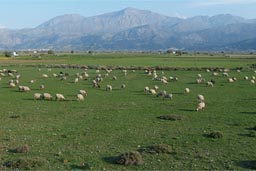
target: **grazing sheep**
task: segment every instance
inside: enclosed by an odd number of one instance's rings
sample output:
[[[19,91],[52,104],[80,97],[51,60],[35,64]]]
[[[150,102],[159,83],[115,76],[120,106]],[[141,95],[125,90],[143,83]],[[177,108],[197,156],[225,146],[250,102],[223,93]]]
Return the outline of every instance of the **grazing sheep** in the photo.
[[[55,94],[55,97],[57,101],[65,100],[65,98],[63,94]]]
[[[153,88],[156,92],[159,88],[156,84]]]
[[[54,73],[53,74],[52,73],[53,77],[58,77],[58,75]]]
[[[87,94],[86,90],[79,90],[79,94],[81,94],[85,96],[87,96]]]
[[[16,79],[20,79],[21,75],[16,75]]]
[[[16,87],[15,83],[9,83],[9,86],[12,88]]]
[[[217,76],[220,75],[216,72],[212,73],[213,76]]]
[[[75,78],[74,83],[78,83],[79,79],[77,78]]]
[[[196,79],[196,84],[200,84],[204,82],[204,80],[200,78],[201,79]]]
[[[117,77],[115,76],[114,75],[112,79],[114,80],[117,80]]]
[[[206,69],[206,72],[212,72],[208,69]]]
[[[250,78],[248,76],[244,76],[244,79],[247,80]]]
[[[224,77],[228,77],[230,75],[226,72],[224,72],[223,75]]]
[[[200,74],[196,75],[199,77],[197,78],[202,78],[202,75]]]
[[[158,95],[155,96],[159,97],[163,97],[168,94],[167,93],[164,89],[163,91],[162,91],[156,94]]]
[[[203,110],[205,107],[205,102],[201,102],[199,103],[198,104],[196,110],[196,111]]]
[[[207,85],[213,87],[213,84],[210,80],[209,82],[208,80]]]
[[[43,93],[42,96],[43,99],[46,100],[52,100],[52,98],[53,98],[51,94],[47,93]]]
[[[190,89],[189,88],[185,88],[184,93],[187,93],[185,94],[190,93]]]
[[[48,78],[49,76],[46,74],[42,74],[43,79],[44,78]]]
[[[242,71],[238,69],[237,72],[240,73]]]
[[[252,83],[250,84],[255,84],[255,80],[252,79],[250,82]]]
[[[107,85],[106,87],[106,91],[112,91],[112,89],[113,89],[111,85]]]
[[[124,85],[123,83],[121,86],[121,89],[125,89],[126,87],[125,83]]]
[[[150,88],[147,86],[144,87],[144,92],[149,92]]]
[[[77,101],[84,101],[84,96],[81,94],[77,94]]]
[[[23,91],[26,92],[30,91],[30,88],[26,86],[23,86]]]
[[[40,89],[44,89],[45,87],[42,83],[39,88]]]
[[[19,85],[19,80],[17,78],[15,81],[16,86],[18,83]],[[0,79],[1,81],[1,77]]]
[[[34,100],[38,100],[42,99],[42,94],[38,93],[34,93]]]
[[[150,89],[149,91],[152,95],[156,95],[156,90],[154,89]]]
[[[32,83],[36,82],[33,80],[28,81],[31,83]]]
[[[173,95],[171,93],[169,94],[164,95],[164,99],[172,99],[173,97]]]
[[[161,79],[161,83],[166,84],[168,83],[168,81],[164,79]]]
[[[234,83],[235,82],[233,78],[229,78],[228,81],[230,83]]]
[[[251,78],[252,80],[256,80],[255,77],[256,76],[252,76]]]
[[[199,94],[198,94],[197,98],[199,102],[203,102],[205,99],[203,95]]]

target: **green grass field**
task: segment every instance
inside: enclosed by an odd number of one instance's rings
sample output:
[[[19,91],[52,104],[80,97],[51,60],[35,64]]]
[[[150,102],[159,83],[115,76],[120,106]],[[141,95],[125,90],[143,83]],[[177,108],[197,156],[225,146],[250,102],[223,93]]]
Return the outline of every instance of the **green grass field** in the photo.
[[[20,85],[26,85],[31,88],[31,92],[19,92],[17,87],[9,88],[8,81],[13,78],[6,76],[0,76],[0,128],[0,170],[6,169],[12,170],[16,168],[38,170],[175,170],[243,170],[256,168],[256,105],[256,85],[250,83],[250,79],[245,81],[243,76],[256,76],[255,69],[250,68],[251,64],[256,64],[256,57],[189,56],[176,57],[167,55],[147,54],[119,54],[72,55],[72,56],[64,55],[31,59],[31,57],[21,57],[13,59],[0,58],[1,69],[15,69],[21,74]],[[40,72],[36,66],[42,64],[72,64],[102,66],[170,66],[179,68],[194,67],[209,67],[230,68],[229,77],[236,77],[238,81],[230,84],[220,71],[218,76],[212,76],[212,72],[189,70],[157,71],[158,77],[167,76],[178,76],[178,81],[170,81],[165,85],[145,74],[144,70],[128,71],[127,76],[123,76],[122,70],[114,70],[102,81],[100,89],[93,88],[91,83],[96,74],[94,69],[87,70],[89,76],[88,80],[81,80],[75,84],[75,74],[85,72],[81,69],[71,69],[53,68],[51,69],[42,67]],[[142,153],[143,164],[127,166],[114,163],[115,156],[128,151],[134,151],[157,144],[169,144],[171,153],[155,154]],[[47,92],[52,94],[61,93],[66,97],[66,101],[58,101],[34,100],[33,94]],[[157,84],[160,90],[165,90],[173,95],[173,99],[164,99],[152,95],[143,91],[145,86],[152,87]],[[198,94],[205,95],[206,107],[204,111],[195,112]],[[210,87],[205,84],[194,84],[199,72],[207,82],[212,79],[216,81],[215,87]],[[84,89],[89,93],[84,101],[76,101],[76,95],[80,89]],[[181,120],[172,121],[158,119],[162,115],[175,115],[182,116]],[[16,153],[12,150],[25,144],[29,145],[29,153]],[[52,76],[53,73],[59,74],[61,72],[70,74],[65,81]],[[223,134],[223,138],[211,138],[206,135],[217,130]],[[107,84],[113,85],[113,91],[111,92],[105,90]],[[191,93],[185,95],[183,90],[187,87],[191,89]],[[38,89],[41,84],[46,85],[44,90]],[[48,74],[50,78],[42,78],[42,74]],[[239,74],[234,68],[242,68]],[[120,88],[122,84],[127,84],[125,89]],[[113,75],[117,76],[118,80],[112,80]],[[31,79],[35,80],[34,84],[28,83]],[[104,75],[106,71],[101,70],[100,74]]]

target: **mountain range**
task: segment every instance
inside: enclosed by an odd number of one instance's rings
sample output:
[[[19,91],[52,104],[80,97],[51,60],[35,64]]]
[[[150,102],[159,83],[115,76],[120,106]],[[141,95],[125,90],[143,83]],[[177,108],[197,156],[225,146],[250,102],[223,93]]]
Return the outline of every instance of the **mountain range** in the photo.
[[[108,50],[106,51],[119,50],[148,51],[163,50],[171,48],[179,49],[189,51],[256,51],[256,19],[246,19],[228,14],[222,14],[210,17],[208,16],[197,16],[190,18],[184,19],[166,16],[149,11],[132,8],[125,8],[123,10],[91,17],[85,17],[75,14],[68,14],[56,17],[34,28],[13,30],[11,29],[0,29],[0,50],[42,49],[65,50],[75,50],[79,51],[90,50]]]

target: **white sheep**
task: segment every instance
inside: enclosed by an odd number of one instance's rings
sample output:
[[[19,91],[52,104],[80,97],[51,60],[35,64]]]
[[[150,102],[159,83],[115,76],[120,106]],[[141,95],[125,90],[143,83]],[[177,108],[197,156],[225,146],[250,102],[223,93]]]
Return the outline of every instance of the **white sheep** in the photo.
[[[126,87],[125,83],[124,85],[123,83],[121,86],[121,89],[125,89]]]
[[[213,87],[213,84],[210,80],[209,82],[208,80],[207,85]]]
[[[42,96],[43,99],[48,100],[52,100],[52,95],[48,93],[43,93]]]
[[[43,79],[44,78],[48,78],[49,76],[46,74],[42,74]]]
[[[200,74],[196,75],[199,77],[197,78],[202,78],[202,75]]]
[[[112,89],[113,89],[111,85],[107,85],[106,88],[107,91],[112,91]]]
[[[33,80],[28,81],[33,84],[35,81]]]
[[[23,91],[26,92],[30,91],[30,88],[27,86],[23,86]]]
[[[113,80],[117,80],[117,77],[115,76],[112,77]]]
[[[78,83],[79,79],[77,78],[75,78],[74,83]]]
[[[247,80],[250,78],[248,76],[244,76],[244,79]]]
[[[150,89],[149,91],[152,95],[156,95],[156,90],[154,89]]]
[[[84,101],[84,96],[81,94],[77,94],[77,101]]]
[[[45,87],[42,83],[39,88],[40,89],[44,89]]]
[[[228,78],[228,82],[230,83],[234,83],[235,82],[233,78]]]
[[[205,102],[201,102],[199,103],[198,104],[196,110],[196,111],[203,110],[205,107]]]
[[[184,93],[187,93],[185,94],[190,93],[190,89],[189,88],[185,88]]]
[[[61,100],[65,100],[65,98],[63,94],[57,94],[59,93],[55,94],[55,96],[56,100],[61,101]]]
[[[199,94],[198,93],[197,98],[199,102],[203,102],[205,99],[203,95]]]
[[[34,93],[34,100],[37,100],[42,99],[42,94],[38,93]]]
[[[251,84],[255,84],[255,80],[251,79],[250,83],[251,81]]]
[[[85,96],[87,96],[87,94],[86,90],[79,90],[79,94],[81,94]]]
[[[150,88],[147,86],[144,87],[144,92],[149,92]]]
[[[156,84],[153,88],[156,92],[159,88]]]
[[[166,99],[172,99],[173,97],[173,95],[171,93],[169,94],[164,95],[164,99],[168,98]]]
[[[16,87],[15,83],[9,83],[9,86],[12,88]]]
[[[226,72],[224,72],[223,75],[224,77],[228,77],[230,75]]]

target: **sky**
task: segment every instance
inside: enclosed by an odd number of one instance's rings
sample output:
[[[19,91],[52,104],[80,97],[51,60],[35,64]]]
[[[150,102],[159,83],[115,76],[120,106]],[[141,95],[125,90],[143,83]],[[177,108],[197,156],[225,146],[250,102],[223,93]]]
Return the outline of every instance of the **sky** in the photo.
[[[54,17],[65,14],[79,14],[85,17],[88,17],[121,10],[128,7],[136,8],[144,10],[148,10],[168,16],[184,18],[187,18],[200,15],[209,16],[220,14],[230,14],[243,17],[249,19],[256,18],[256,0],[0,0],[0,28],[9,28],[14,29],[29,28],[33,28]]]

